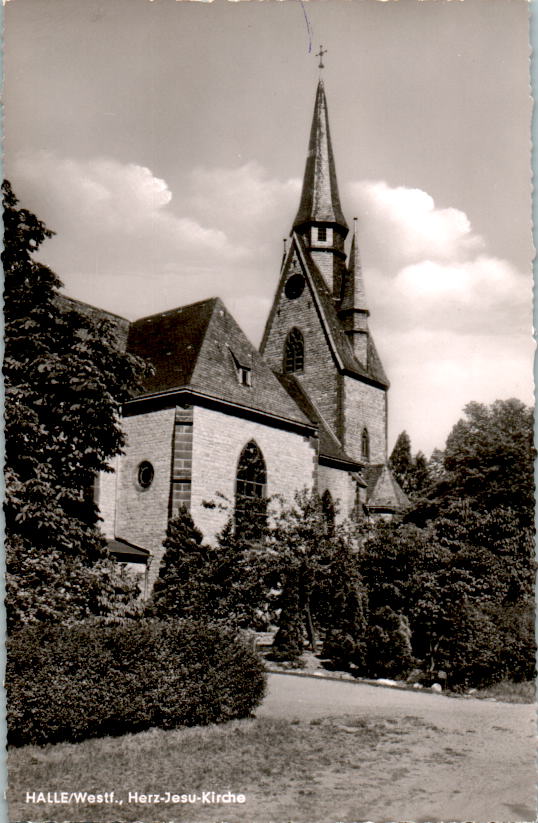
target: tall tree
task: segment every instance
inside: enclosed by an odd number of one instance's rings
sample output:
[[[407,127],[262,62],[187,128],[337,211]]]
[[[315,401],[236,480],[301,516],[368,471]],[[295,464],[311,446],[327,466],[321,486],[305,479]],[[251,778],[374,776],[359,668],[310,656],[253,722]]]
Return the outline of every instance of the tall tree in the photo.
[[[465,406],[465,417],[454,426],[447,440],[445,455],[445,467],[450,476],[451,496],[473,500],[473,506],[490,510],[498,506],[510,508],[517,512],[522,524],[531,525],[534,519],[534,486],[533,411],[517,399],[496,400],[491,406],[474,402]]]
[[[229,523],[221,533],[216,547],[203,542],[203,535],[196,527],[188,510],[183,506],[176,517],[169,522],[166,539],[164,545],[165,551],[154,587],[149,609],[151,613],[163,618],[189,618],[224,621],[235,626],[253,626],[264,610],[267,591],[265,580],[265,560],[263,554],[252,547],[249,542],[235,536]]]
[[[32,256],[52,233],[34,214],[20,207],[8,181],[2,186],[5,230],[2,257],[5,274],[5,432],[7,608],[9,626],[30,620],[77,619],[91,613],[105,613],[115,608],[114,602],[129,602],[133,589],[106,557],[103,539],[97,526],[98,514],[90,492],[98,472],[107,470],[110,458],[121,451],[124,441],[119,419],[121,404],[131,396],[143,371],[143,363],[121,351],[111,324],[77,312],[59,298],[60,279]]]
[[[399,434],[389,459],[389,465],[400,485],[405,489],[407,482],[408,475],[412,467],[411,444],[408,433],[404,430]]]

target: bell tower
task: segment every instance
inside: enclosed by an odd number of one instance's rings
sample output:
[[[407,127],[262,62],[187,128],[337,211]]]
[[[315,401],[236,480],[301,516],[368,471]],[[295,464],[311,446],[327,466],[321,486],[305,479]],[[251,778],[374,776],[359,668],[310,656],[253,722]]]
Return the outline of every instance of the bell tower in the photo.
[[[344,483],[362,482],[361,500],[372,511],[388,515],[405,507],[406,498],[387,468],[387,397],[389,384],[372,337],[359,250],[356,220],[349,255],[346,259],[345,243],[349,229],[341,207],[329,123],[327,103],[323,81],[320,76],[317,88],[299,208],[293,223],[290,245],[285,251],[274,301],[267,322],[261,346],[263,356],[291,395],[319,426],[318,489],[330,489],[334,499],[349,500],[350,490]],[[344,480],[350,461],[361,468],[360,476],[356,473]]]

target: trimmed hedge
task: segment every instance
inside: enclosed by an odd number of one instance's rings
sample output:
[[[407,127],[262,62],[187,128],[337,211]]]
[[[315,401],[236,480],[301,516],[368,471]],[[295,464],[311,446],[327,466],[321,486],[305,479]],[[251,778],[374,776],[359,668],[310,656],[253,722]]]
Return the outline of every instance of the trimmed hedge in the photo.
[[[223,627],[190,621],[162,622],[145,620],[124,624],[107,624],[96,621],[64,626],[37,624],[23,628],[8,639],[6,672],[8,743],[17,746],[65,741],[76,742],[87,738],[136,732],[152,727],[171,729],[180,726],[204,725],[248,716],[264,697],[265,681],[262,663],[254,652]]]

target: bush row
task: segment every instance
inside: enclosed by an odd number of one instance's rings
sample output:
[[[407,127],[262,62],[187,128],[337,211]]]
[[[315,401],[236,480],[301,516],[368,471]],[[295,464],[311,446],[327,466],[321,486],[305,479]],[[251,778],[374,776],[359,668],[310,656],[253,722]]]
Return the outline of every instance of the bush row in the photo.
[[[67,626],[31,625],[13,634],[8,640],[6,673],[8,740],[11,745],[40,744],[64,741],[76,742],[91,737],[137,732],[152,727],[169,729],[184,725],[202,725],[248,716],[263,698],[265,682],[262,664],[254,652],[237,640],[232,632],[218,626],[188,621],[163,622],[144,620],[123,624],[107,624],[95,621]]]

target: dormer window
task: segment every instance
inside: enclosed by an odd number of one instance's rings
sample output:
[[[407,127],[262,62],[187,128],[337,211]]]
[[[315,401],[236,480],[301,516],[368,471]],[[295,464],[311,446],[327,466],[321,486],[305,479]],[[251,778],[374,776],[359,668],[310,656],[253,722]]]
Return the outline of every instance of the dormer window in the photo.
[[[325,242],[327,239],[327,231],[326,227],[318,227],[317,232],[317,237],[318,241],[322,241]]]
[[[237,379],[240,385],[248,387],[252,387],[252,368],[241,363],[232,350],[230,348],[230,353],[232,357],[235,369]]]
[[[252,371],[250,368],[240,365],[237,370],[238,379],[240,384],[248,387],[252,386]]]

